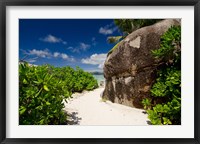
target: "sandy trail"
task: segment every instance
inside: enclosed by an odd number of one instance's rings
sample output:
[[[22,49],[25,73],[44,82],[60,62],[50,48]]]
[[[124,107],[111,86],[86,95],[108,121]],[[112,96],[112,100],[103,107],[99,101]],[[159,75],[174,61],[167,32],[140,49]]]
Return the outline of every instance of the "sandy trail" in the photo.
[[[87,92],[85,92],[81,94],[74,94],[72,99],[67,102],[69,103],[65,103],[65,109],[70,116],[69,121],[68,123],[72,125],[148,125],[148,121],[147,114],[144,113],[144,110],[133,108],[126,106],[110,102],[111,101],[102,101],[101,97],[100,96],[103,91],[104,88],[98,88],[93,91]]]

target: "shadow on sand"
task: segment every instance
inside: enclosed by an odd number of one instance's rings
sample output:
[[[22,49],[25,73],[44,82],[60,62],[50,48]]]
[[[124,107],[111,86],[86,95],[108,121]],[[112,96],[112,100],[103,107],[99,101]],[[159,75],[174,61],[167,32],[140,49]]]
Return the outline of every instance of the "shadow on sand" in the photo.
[[[80,120],[81,120],[83,119],[77,116],[78,114],[78,112],[73,112],[71,113],[67,113],[68,116],[67,121],[67,125],[79,125],[80,124]]]

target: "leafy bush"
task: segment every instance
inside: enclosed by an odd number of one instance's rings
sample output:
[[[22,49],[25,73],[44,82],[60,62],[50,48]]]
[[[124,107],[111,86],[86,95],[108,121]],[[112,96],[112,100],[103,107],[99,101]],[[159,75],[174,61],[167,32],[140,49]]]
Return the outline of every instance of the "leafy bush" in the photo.
[[[49,65],[41,66],[29,66],[27,63],[19,65],[19,123],[23,125],[31,125],[64,124],[66,121],[66,115],[63,110],[64,106],[63,101],[71,96],[73,92],[80,92],[85,89],[90,91],[98,86],[97,82],[92,75],[78,68],[75,70],[69,67],[57,68]]]
[[[172,26],[168,31],[163,34],[163,36],[161,36],[161,41],[160,48],[156,50],[153,50],[152,53],[155,58],[160,58],[164,59],[167,63],[172,64],[172,63],[176,64],[176,63],[180,64],[181,52],[181,27],[179,26]]]
[[[142,100],[142,104],[143,104],[145,110],[147,110],[151,109],[151,100],[147,98],[146,98]]]
[[[145,101],[147,100],[143,100],[143,104],[145,109],[147,109],[147,105],[148,103],[148,107],[152,108],[147,110],[148,116],[152,124],[157,125],[163,125],[175,124],[173,125],[181,124],[181,27],[179,26],[172,26],[161,38],[161,42],[160,49],[152,51],[154,57],[158,59],[162,59],[165,63],[161,66],[160,65],[160,69],[158,72],[158,77],[152,87],[150,91],[152,96],[152,100],[154,98],[161,98],[163,102],[159,103],[155,103],[155,101],[151,101],[154,102],[150,104]]]
[[[181,122],[181,76],[181,71],[174,68],[167,68],[166,71],[162,70],[160,75],[157,79],[151,90],[152,96],[155,97],[163,97],[165,102],[165,103],[155,105],[152,110],[148,110],[147,112],[149,115],[149,120],[150,118],[152,124],[180,124]]]

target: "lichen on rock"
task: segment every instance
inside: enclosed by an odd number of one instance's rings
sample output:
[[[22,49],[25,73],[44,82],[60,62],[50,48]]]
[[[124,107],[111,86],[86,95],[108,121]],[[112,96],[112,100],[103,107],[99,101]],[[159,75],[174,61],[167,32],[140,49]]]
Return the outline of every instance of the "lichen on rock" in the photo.
[[[139,35],[137,38],[129,42],[129,45],[134,48],[140,48],[141,37]]]

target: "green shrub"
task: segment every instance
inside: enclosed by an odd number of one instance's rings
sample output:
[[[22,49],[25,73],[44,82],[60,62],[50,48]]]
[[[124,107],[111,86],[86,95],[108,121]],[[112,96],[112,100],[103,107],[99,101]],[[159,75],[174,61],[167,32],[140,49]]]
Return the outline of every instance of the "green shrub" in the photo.
[[[63,100],[65,100],[71,96],[73,92],[79,92],[85,90],[91,90],[99,86],[98,85],[97,82],[92,75],[78,68],[75,70],[69,67],[57,68],[49,65],[41,66],[29,66],[27,63],[19,65],[19,125],[40,125],[55,124],[53,125],[60,124],[65,124],[66,120],[66,115],[63,110],[64,107]]]
[[[181,51],[181,27],[179,26],[172,26],[170,29],[161,36],[161,41],[160,48],[156,50],[153,50],[152,53],[155,58],[160,58],[164,59],[167,63],[171,64],[174,63],[179,63],[180,65]]]
[[[146,98],[142,100],[142,104],[143,104],[145,110],[147,110],[151,109],[151,100],[147,98]]]
[[[153,125],[172,125],[170,124],[176,125],[181,124],[181,27],[179,26],[172,26],[161,38],[161,44],[159,49],[157,50],[152,51],[153,55],[156,59],[161,59],[165,62],[160,68],[158,71],[158,76],[150,91],[152,96],[152,98],[160,98],[162,99],[162,103],[156,103],[155,105],[155,101],[147,106],[152,108],[147,110],[148,116],[148,117]],[[146,103],[147,103],[144,99],[143,104],[145,109],[147,108]]]
[[[163,70],[159,73],[164,74],[158,78],[157,79],[156,83],[153,86],[151,90],[152,96],[155,97],[163,97],[165,102],[165,103],[155,105],[152,110],[148,110],[147,112],[151,121],[152,124],[180,124],[181,122],[181,76],[181,71],[174,68],[167,68],[166,71]]]

